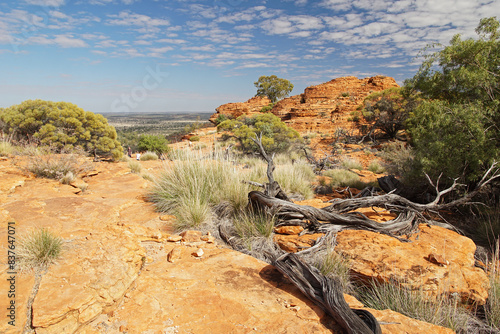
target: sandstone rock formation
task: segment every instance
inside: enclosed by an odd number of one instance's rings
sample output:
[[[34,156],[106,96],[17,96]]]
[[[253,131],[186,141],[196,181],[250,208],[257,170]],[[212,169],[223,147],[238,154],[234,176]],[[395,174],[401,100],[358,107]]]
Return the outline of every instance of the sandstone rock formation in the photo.
[[[271,112],[279,117],[290,126],[302,133],[313,132],[332,134],[339,128],[349,131],[358,132],[355,123],[348,121],[351,115],[367,96],[374,92],[383,90],[393,87],[399,87],[393,78],[382,76],[360,79],[351,76],[334,79],[328,82],[318,85],[307,87],[302,94],[283,99],[274,106]],[[253,98],[245,102],[224,104],[216,109],[217,113],[213,114],[210,119],[213,123],[220,114],[237,117],[243,114],[249,114],[256,112],[269,103]]]
[[[7,243],[7,222],[15,221],[17,238],[38,227],[45,227],[64,239],[63,255],[42,277],[38,290],[33,290],[34,280],[32,273],[19,273],[16,284],[16,326],[10,326],[5,319],[0,324],[0,333],[21,333],[26,325],[37,333],[103,333],[244,333],[251,332],[274,333],[337,333],[336,324],[293,286],[271,266],[248,256],[219,246],[211,236],[189,232],[182,236],[171,233],[170,226],[171,217],[156,213],[151,204],[144,200],[150,182],[131,172],[125,162],[113,163],[96,163],[94,176],[86,178],[87,189],[77,194],[72,186],[53,181],[26,176],[13,164],[14,160],[0,161],[0,247],[5,250]],[[452,333],[448,330],[408,318],[391,311],[372,311],[379,321],[389,323],[382,325],[383,333]],[[0,258],[0,291],[8,291],[6,256]],[[141,162],[144,169],[154,173],[162,162]],[[27,316],[29,298],[32,293],[34,297],[32,305],[32,319]],[[8,298],[0,298],[0,308],[5,310],[9,302]],[[175,260],[169,263],[167,256],[175,249]],[[359,302],[347,296],[349,302],[360,307]],[[204,250],[198,258],[192,255],[200,249]],[[447,257],[451,264],[456,260]]]
[[[270,104],[270,99],[266,97],[255,96],[251,98],[245,102],[229,103],[219,106],[216,110],[217,112],[210,117],[210,121],[215,124],[218,116],[222,115],[233,118],[236,118],[242,115],[251,115],[259,112],[264,107]]]
[[[403,286],[413,290],[422,290],[434,296],[444,294],[457,294],[463,303],[483,305],[488,295],[489,280],[486,274],[482,269],[475,267],[474,255],[476,247],[472,240],[453,231],[441,227],[420,224],[418,233],[411,236],[408,243],[383,234],[359,230],[344,230],[337,234],[335,250],[349,259],[351,270],[354,276],[367,281],[374,280],[381,282],[399,281]],[[311,247],[323,234],[312,234],[299,236],[289,233],[275,235],[274,239],[281,248],[288,252],[296,252]],[[382,208],[364,208],[356,210],[376,221],[382,223],[396,217]],[[318,203],[312,200],[299,203],[323,207],[325,203]]]

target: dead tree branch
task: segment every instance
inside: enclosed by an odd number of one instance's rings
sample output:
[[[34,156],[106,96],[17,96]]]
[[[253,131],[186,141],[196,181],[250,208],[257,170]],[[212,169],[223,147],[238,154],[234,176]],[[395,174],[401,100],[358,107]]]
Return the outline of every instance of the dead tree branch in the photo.
[[[355,310],[351,309],[345,300],[342,287],[338,279],[329,278],[322,275],[319,270],[304,262],[295,254],[289,253],[278,258],[273,264],[282,274],[287,276],[305,295],[319,306],[337,322],[344,330],[347,334],[382,334],[379,323],[371,313],[365,310]]]

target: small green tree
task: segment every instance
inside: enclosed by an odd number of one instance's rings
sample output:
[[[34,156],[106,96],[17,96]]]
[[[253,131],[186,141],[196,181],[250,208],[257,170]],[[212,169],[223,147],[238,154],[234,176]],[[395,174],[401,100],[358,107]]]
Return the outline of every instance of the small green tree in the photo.
[[[267,96],[271,101],[273,103],[277,102],[277,101],[286,97],[290,94],[293,89],[293,85],[289,80],[278,78],[275,74],[270,76],[260,76],[257,82],[253,84],[258,88],[256,96]]]
[[[0,123],[3,127],[3,131],[17,141],[27,141],[51,146],[57,150],[70,150],[74,148],[80,148],[95,155],[106,155],[111,154],[116,160],[123,155],[123,149],[117,139],[117,135],[115,130],[102,115],[96,114],[82,109],[73,104],[65,102],[55,102],[39,100],[27,100],[18,105],[12,106],[3,110],[0,114]]]
[[[364,101],[364,107],[362,110],[362,114],[366,122],[370,124],[371,128],[370,133],[378,129],[380,130],[391,138],[395,138],[398,132],[405,128],[405,122],[408,116],[409,111],[415,104],[415,99],[412,97],[404,96],[403,92],[401,88],[390,88],[383,91],[370,94]]]
[[[407,130],[411,136],[417,158],[423,171],[432,174],[443,172],[448,179],[462,176],[469,181],[477,181],[485,167],[500,157],[500,24],[496,18],[483,18],[475,31],[480,38],[462,40],[459,34],[451,39],[450,44],[441,50],[426,56],[418,72],[412,79],[405,81],[405,89],[411,92],[418,92],[422,98],[430,100],[415,108],[410,114],[407,124]]]
[[[239,143],[239,148],[246,153],[257,152],[258,148],[251,138],[255,138],[257,134],[262,133],[262,142],[265,149],[269,153],[286,151],[294,142],[300,140],[300,136],[297,131],[289,127],[276,116],[270,113],[265,113],[249,118],[244,115],[232,120],[227,120],[218,125],[218,131],[232,131],[233,137],[237,139]]]
[[[154,152],[158,154],[158,156],[169,151],[168,141],[165,137],[157,135],[143,135],[139,138],[138,149],[141,151],[149,151]]]

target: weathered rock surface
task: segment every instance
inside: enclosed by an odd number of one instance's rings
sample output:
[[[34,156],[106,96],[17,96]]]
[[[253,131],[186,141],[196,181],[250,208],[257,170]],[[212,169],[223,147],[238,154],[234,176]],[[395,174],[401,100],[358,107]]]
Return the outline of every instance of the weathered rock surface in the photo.
[[[474,266],[474,254],[476,246],[471,240],[452,231],[436,226],[421,224],[419,228],[420,232],[410,237],[411,242],[401,242],[386,235],[365,231],[344,230],[338,234],[336,251],[348,257],[351,261],[351,270],[360,277],[386,282],[394,280],[411,289],[421,289],[433,295],[457,293],[464,302],[483,304],[488,295],[487,289],[489,284],[488,278],[483,270]]]
[[[249,115],[257,113],[264,107],[270,104],[270,99],[266,97],[255,96],[255,97],[250,98],[247,102],[228,103],[220,106],[216,109],[216,113],[211,116],[209,120],[215,124],[216,119],[221,115],[228,116],[226,117],[236,118],[242,115]]]
[[[393,87],[399,87],[393,78],[381,76],[360,79],[351,76],[338,78],[319,85],[307,87],[302,94],[283,99],[274,106],[271,112],[279,117],[288,125],[300,132],[318,132],[326,134],[333,134],[339,127],[357,134],[358,130],[353,122],[347,120],[367,96],[374,92],[383,90]],[[210,119],[213,123],[220,114],[237,117],[243,114],[250,114],[258,111],[270,102],[258,101],[253,98],[245,102],[224,104],[216,109],[217,113],[213,114]]]
[[[374,280],[381,282],[397,281],[409,289],[420,289],[434,296],[444,294],[458,294],[464,303],[484,304],[488,294],[489,281],[487,275],[482,269],[475,267],[474,255],[476,247],[473,241],[450,230],[436,226],[421,224],[418,233],[411,236],[408,242],[403,242],[386,235],[368,231],[352,230],[345,230],[337,234],[335,250],[350,259],[351,270],[357,277],[367,280]],[[290,234],[276,234],[273,239],[282,249],[288,252],[297,252],[313,246],[323,234],[298,235]],[[372,207],[355,210],[374,220],[383,223],[397,217],[383,208]],[[321,203],[316,199],[299,202],[304,205],[314,206],[318,208],[324,207],[326,203]]]
[[[245,333],[254,331],[268,333],[336,333],[336,324],[308,300],[271,266],[245,255],[218,246],[211,236],[201,236],[198,241],[185,242],[174,236],[175,242],[168,241],[171,234],[169,217],[159,215],[144,199],[149,182],[130,172],[126,163],[95,163],[96,172],[84,180],[88,185],[88,189],[76,195],[73,187],[49,180],[37,179],[24,175],[9,161],[0,161],[0,248],[5,250],[7,245],[7,221],[16,221],[16,239],[38,227],[46,228],[65,239],[62,257],[43,275],[32,305],[32,325],[36,333],[221,333]],[[21,333],[27,322],[28,300],[34,285],[33,273],[17,274],[16,287],[16,324],[12,327],[5,321],[0,322],[0,333]],[[398,315],[397,324],[383,325],[383,333],[421,333],[423,329],[430,333],[448,333],[443,329]],[[6,256],[0,258],[0,291],[8,291]],[[373,311],[380,320],[392,319],[394,312]],[[144,162],[143,168],[154,172],[162,163]],[[6,309],[9,302],[8,298],[0,298],[0,308]],[[176,248],[174,263],[167,261],[167,255]],[[204,252],[201,257],[193,256],[200,249]]]

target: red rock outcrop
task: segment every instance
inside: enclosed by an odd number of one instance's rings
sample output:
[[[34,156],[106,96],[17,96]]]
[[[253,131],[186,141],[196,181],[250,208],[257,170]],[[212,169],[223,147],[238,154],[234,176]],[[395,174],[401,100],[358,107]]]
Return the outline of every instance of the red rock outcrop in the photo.
[[[38,334],[63,333],[101,334],[108,333],[252,333],[339,333],[336,324],[308,299],[273,267],[252,257],[218,246],[212,236],[189,232],[182,236],[170,234],[170,216],[158,214],[143,198],[150,183],[137,174],[131,173],[126,162],[94,164],[97,172],[85,180],[89,188],[77,194],[72,186],[53,181],[26,176],[9,161],[0,161],[0,232],[0,248],[7,249],[7,222],[16,221],[16,239],[37,228],[44,227],[63,238],[64,246],[61,258],[43,274],[38,290],[33,292],[34,276],[29,273],[18,274],[16,284],[16,322],[14,327],[6,321],[0,322],[0,332],[8,334],[21,333],[28,322],[28,307],[30,294],[34,292],[34,301],[30,309],[33,331]],[[383,333],[451,333],[450,330],[405,317],[392,311],[371,311],[378,320],[388,323],[383,325]],[[8,292],[6,255],[0,258],[0,291]],[[163,162],[141,162],[143,169],[153,172],[162,166]],[[7,309],[9,298],[0,298],[0,308]],[[346,300],[355,307],[364,307],[347,295]],[[173,252],[175,256],[168,262],[168,254]]]
[[[249,115],[260,112],[262,108],[270,104],[270,99],[266,97],[255,96],[251,98],[245,102],[229,103],[219,106],[216,110],[217,112],[212,115],[209,120],[216,125],[216,120],[220,115],[224,115],[232,118],[236,118],[242,115]]]
[[[378,76],[360,79],[350,76],[338,78],[322,84],[307,87],[302,94],[283,99],[274,106],[271,112],[279,117],[290,126],[300,132],[316,132],[328,134],[332,134],[339,128],[358,133],[355,123],[348,121],[351,115],[367,96],[374,92],[394,87],[400,87],[392,77]],[[225,104],[216,109],[217,113],[213,114],[210,119],[213,123],[220,114],[229,115],[236,117],[258,111],[270,102],[261,104],[265,101],[257,101],[253,98],[243,103],[233,103]]]

